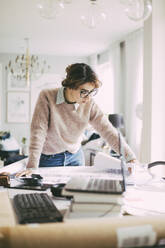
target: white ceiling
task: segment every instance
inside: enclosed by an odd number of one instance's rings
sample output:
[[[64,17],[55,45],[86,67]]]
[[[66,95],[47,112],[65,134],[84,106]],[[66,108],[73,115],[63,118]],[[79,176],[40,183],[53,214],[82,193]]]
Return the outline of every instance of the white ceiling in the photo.
[[[120,0],[99,0],[100,4],[106,8],[107,18],[105,22],[101,24],[95,29],[89,29],[81,24],[80,17],[81,14],[87,11],[89,0],[72,0],[72,4],[67,4],[62,15],[55,19],[51,20],[41,18],[38,13],[36,6],[36,0],[0,0],[0,53],[22,53],[25,47],[24,37],[30,37],[30,49],[31,53],[42,54],[76,56],[85,56],[104,51],[113,41],[122,39],[127,34],[140,27],[140,23],[133,22],[126,17],[121,4],[120,5]]]

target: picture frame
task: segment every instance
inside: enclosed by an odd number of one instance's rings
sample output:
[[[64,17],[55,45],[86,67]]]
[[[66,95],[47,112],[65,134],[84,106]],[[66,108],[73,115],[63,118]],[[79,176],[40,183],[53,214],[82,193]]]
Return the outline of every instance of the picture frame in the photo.
[[[8,77],[7,90],[10,91],[28,91],[29,89],[27,82],[25,79],[20,80],[16,79],[18,78],[16,77],[20,75],[16,73],[12,74],[11,72],[8,73]]]
[[[63,80],[63,76],[59,74],[53,73],[46,73],[40,77],[36,80],[31,83],[31,99],[30,108],[31,120],[33,115],[36,103],[40,92],[44,89],[49,89],[61,87],[61,81]]]
[[[29,93],[27,92],[8,92],[7,95],[7,122],[10,123],[28,123],[29,121]]]

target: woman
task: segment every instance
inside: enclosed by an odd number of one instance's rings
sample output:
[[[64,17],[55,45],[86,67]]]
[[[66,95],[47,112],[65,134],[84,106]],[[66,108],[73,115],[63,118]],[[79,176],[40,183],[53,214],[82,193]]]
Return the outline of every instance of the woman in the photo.
[[[35,109],[31,125],[31,137],[29,151],[29,158],[27,166],[27,169],[41,167],[80,165],[84,165],[84,156],[81,147],[82,135],[89,122],[97,131],[109,144],[117,153],[119,150],[119,142],[117,130],[112,125],[104,115],[92,98],[97,92],[101,84],[96,74],[89,65],[82,63],[77,63],[71,65],[66,68],[66,77],[62,82],[62,88],[49,89],[43,90],[40,94]],[[133,162],[137,159],[134,154],[124,140],[123,141],[125,156],[127,162]]]

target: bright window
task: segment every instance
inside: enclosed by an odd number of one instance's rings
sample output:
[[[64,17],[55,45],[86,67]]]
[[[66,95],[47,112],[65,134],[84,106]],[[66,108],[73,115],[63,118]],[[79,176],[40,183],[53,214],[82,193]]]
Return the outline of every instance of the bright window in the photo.
[[[99,91],[95,98],[95,100],[96,102],[105,114],[113,113],[114,111],[114,77],[112,68],[110,63],[106,63],[97,66],[96,72],[98,76],[100,81],[102,82],[102,86],[101,86]]]

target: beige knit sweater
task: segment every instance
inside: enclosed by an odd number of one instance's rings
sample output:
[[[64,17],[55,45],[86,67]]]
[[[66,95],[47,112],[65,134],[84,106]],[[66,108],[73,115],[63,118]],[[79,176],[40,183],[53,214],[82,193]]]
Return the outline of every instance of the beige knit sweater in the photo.
[[[81,138],[84,131],[88,124],[90,123],[99,134],[108,142],[112,149],[118,152],[119,150],[118,134],[116,129],[112,125],[107,118],[92,99],[85,103],[81,104],[77,107],[73,104],[69,104],[65,102],[63,95],[63,88],[57,88],[55,89],[50,89],[41,91],[34,112],[31,125],[31,135],[29,151],[29,158],[27,168],[37,168],[38,166],[41,153],[48,154],[46,155],[54,154],[66,151],[73,153],[77,152],[81,145]],[[136,158],[134,154],[126,143],[123,138],[123,142],[126,160],[128,161]]]

